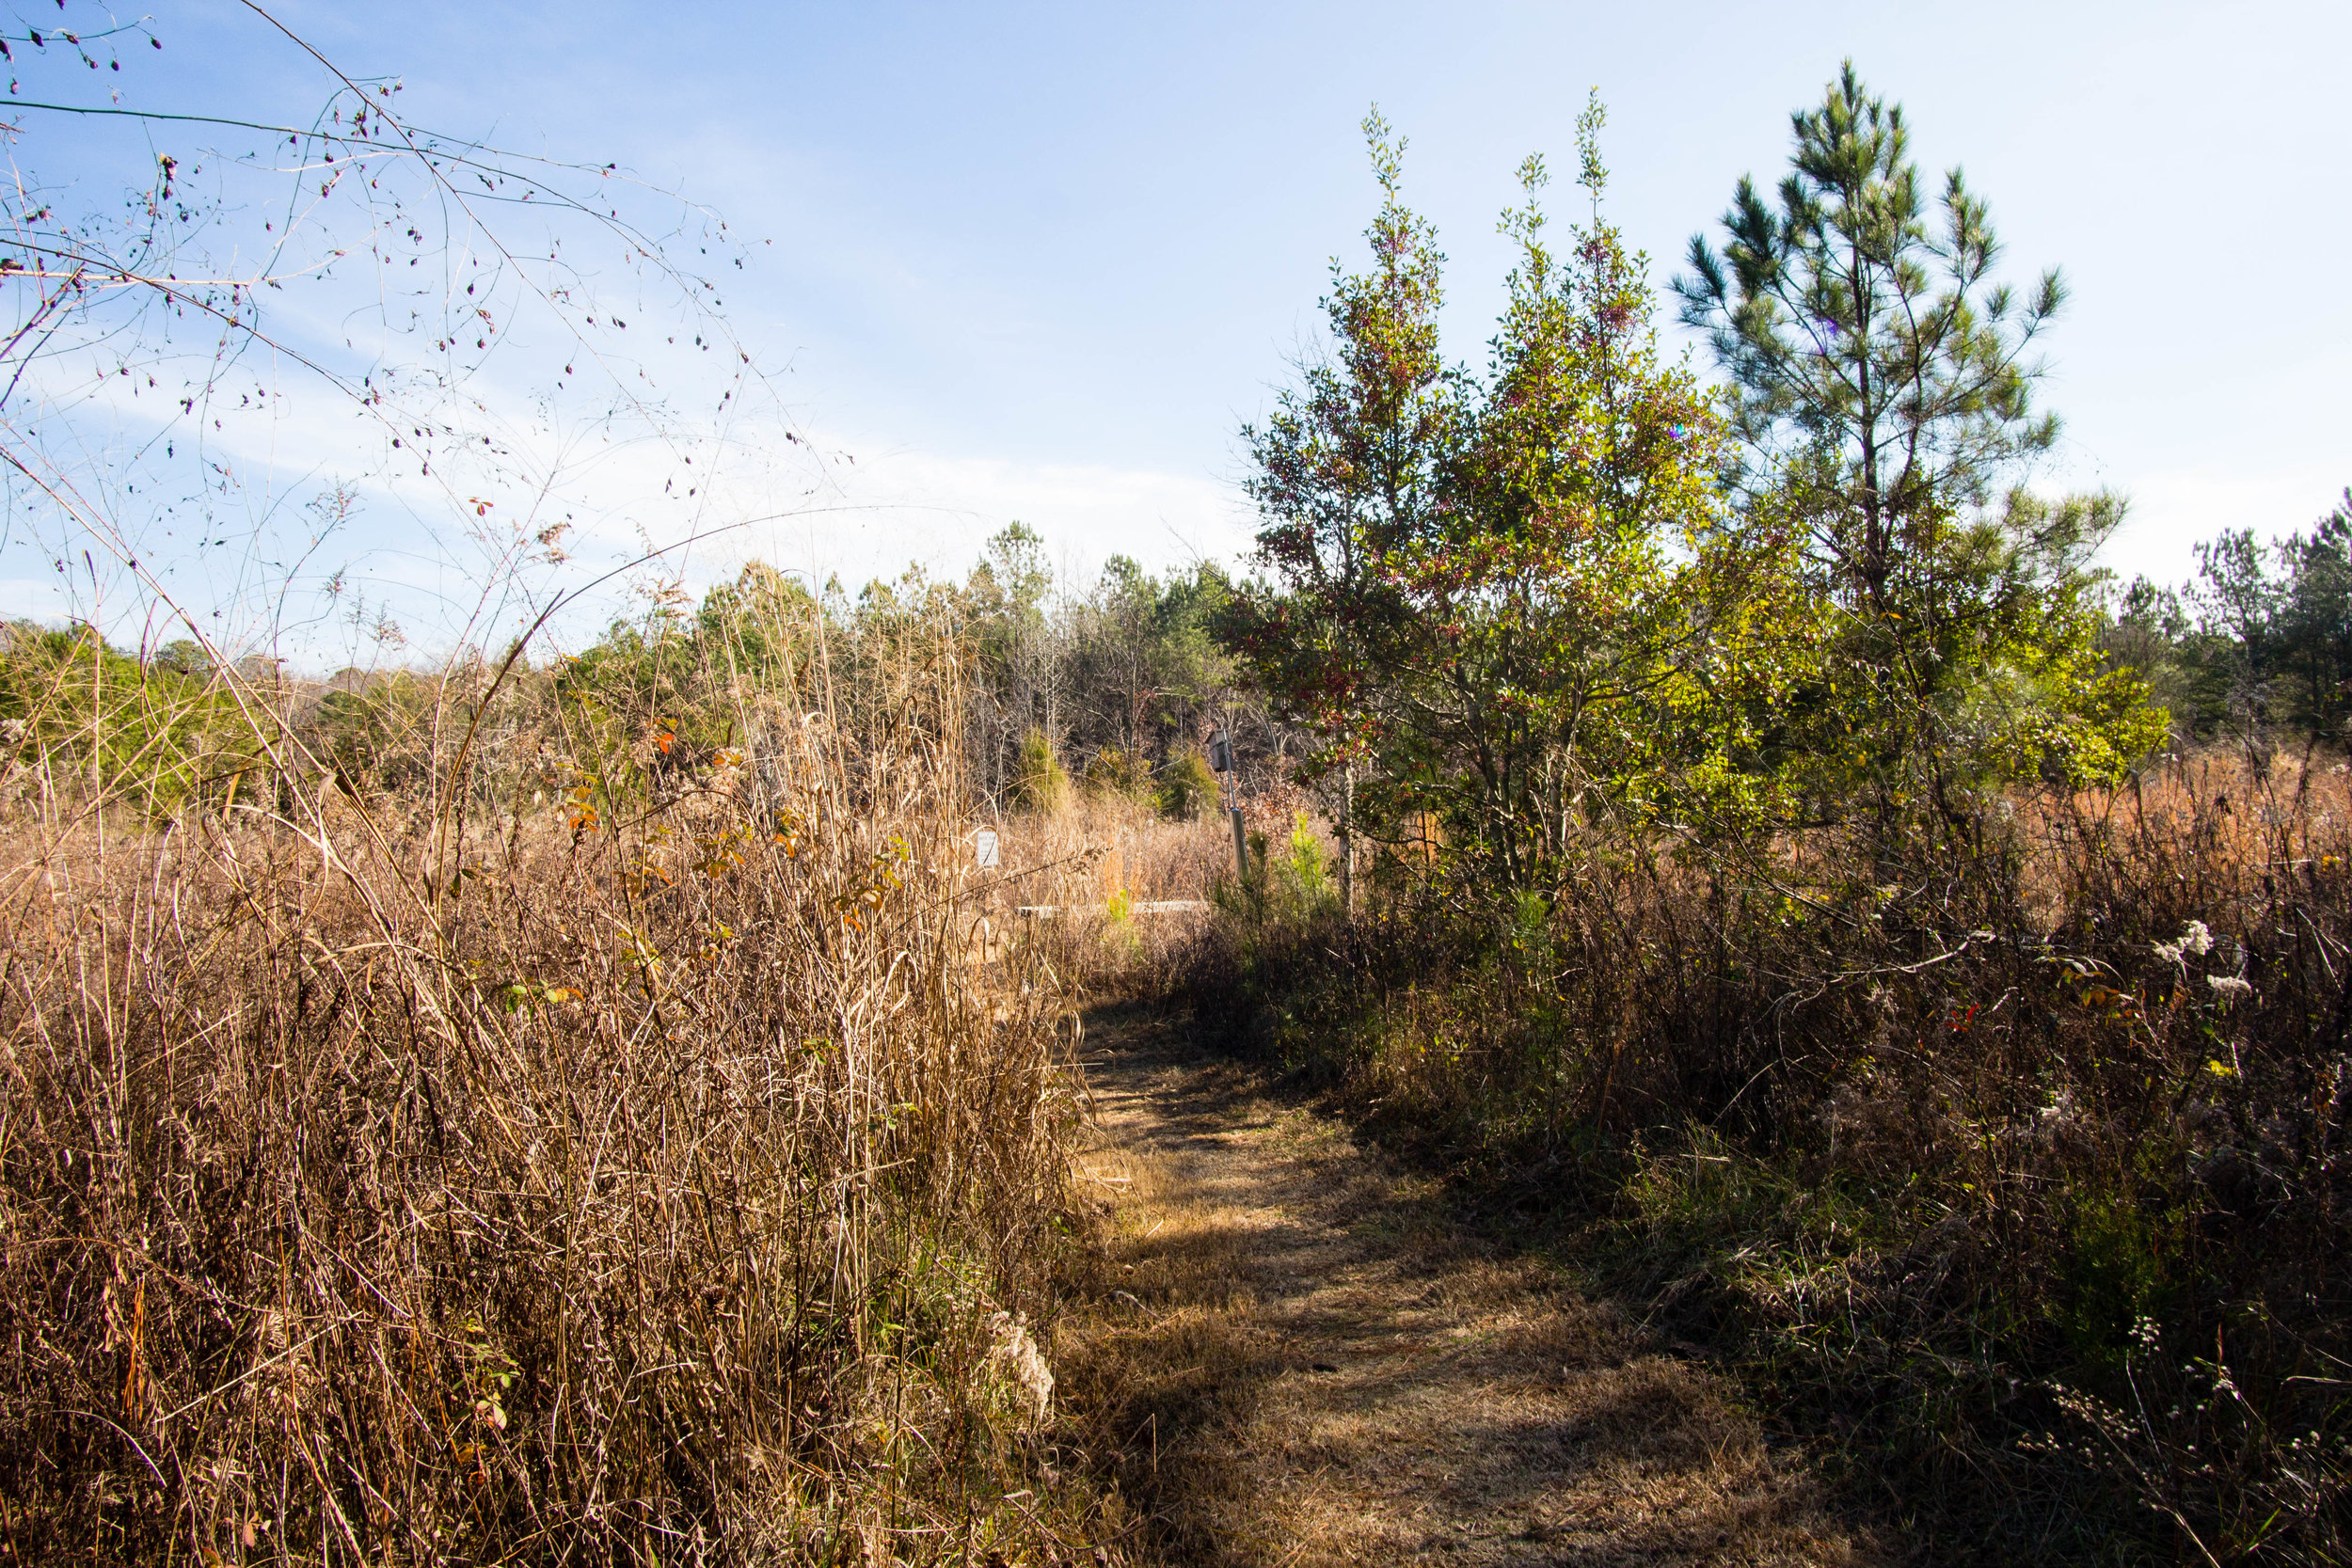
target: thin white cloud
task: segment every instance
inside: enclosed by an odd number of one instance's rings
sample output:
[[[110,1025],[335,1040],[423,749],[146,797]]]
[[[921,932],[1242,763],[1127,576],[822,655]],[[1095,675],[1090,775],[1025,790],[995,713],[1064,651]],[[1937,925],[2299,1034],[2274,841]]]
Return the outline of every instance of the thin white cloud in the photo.
[[[2341,499],[2347,475],[2342,464],[2300,462],[2256,468],[2208,465],[2145,471],[2134,476],[2129,486],[2131,508],[2127,522],[2103,552],[2104,562],[2127,578],[2142,574],[2161,583],[2179,583],[2195,572],[2195,546],[2227,529],[2252,528],[2259,537],[2277,537],[2311,526]]]
[[[1251,525],[1234,487],[1205,478],[1087,464],[1032,463],[902,450],[872,450],[844,441],[831,469],[836,492],[826,511],[746,530],[745,549],[781,566],[851,582],[895,575],[912,563],[957,576],[970,567],[988,538],[1017,519],[1038,531],[1053,550],[1089,570],[1114,554],[1125,554],[1155,571],[1200,558],[1232,562],[1250,546]]]

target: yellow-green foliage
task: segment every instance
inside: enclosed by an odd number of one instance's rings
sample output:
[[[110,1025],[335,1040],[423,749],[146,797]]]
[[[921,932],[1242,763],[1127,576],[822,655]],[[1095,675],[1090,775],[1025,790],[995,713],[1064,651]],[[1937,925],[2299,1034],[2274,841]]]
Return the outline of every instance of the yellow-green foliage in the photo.
[[[150,811],[170,811],[199,789],[223,790],[230,780],[262,757],[246,717],[247,708],[271,703],[273,682],[242,692],[178,648],[145,664],[105,644],[90,627],[50,631],[22,624],[0,628],[0,756],[8,757],[17,785],[113,793]]]
[[[1151,787],[1151,774],[1147,762],[1120,747],[1104,747],[1087,765],[1083,776],[1088,792],[1099,798],[1133,800],[1147,796]]]
[[[1277,865],[1287,899],[1302,912],[1316,912],[1330,903],[1333,895],[1327,855],[1309,816],[1297,812],[1288,842],[1288,853]]]
[[[1159,772],[1157,797],[1160,809],[1166,816],[1178,820],[1195,820],[1212,809],[1218,798],[1219,786],[1216,776],[1197,750],[1185,746]]]
[[[1013,784],[1014,804],[1021,809],[1042,814],[1057,813],[1067,805],[1071,791],[1071,780],[1049,737],[1042,731],[1032,730],[1025,736],[1018,748]]]

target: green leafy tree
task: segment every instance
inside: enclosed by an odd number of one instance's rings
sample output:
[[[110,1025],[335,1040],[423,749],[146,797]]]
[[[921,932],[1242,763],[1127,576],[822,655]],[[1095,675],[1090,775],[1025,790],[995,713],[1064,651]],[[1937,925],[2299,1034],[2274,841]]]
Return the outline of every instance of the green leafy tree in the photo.
[[[1730,602],[1756,585],[1740,567],[1717,476],[1727,459],[1727,433],[1711,395],[1659,351],[1645,262],[1600,214],[1607,176],[1597,145],[1604,114],[1597,98],[1580,122],[1580,177],[1592,211],[1564,254],[1553,249],[1538,195],[1548,178],[1539,158],[1521,166],[1525,203],[1502,223],[1520,250],[1499,330],[1430,519],[1391,554],[1391,576],[1408,611],[1396,658],[1399,727],[1429,766],[1395,774],[1410,807],[1435,806],[1457,825],[1458,844],[1484,858],[1482,881],[1531,890],[1573,863],[1574,842],[1592,819],[1611,814],[1630,824],[1692,802],[1682,784],[1723,739],[1721,705],[1707,703],[1714,723],[1677,727],[1661,722],[1664,710],[1697,697],[1709,650],[1734,654],[1742,643]]]
[[[2344,740],[2352,722],[2352,489],[2309,531],[2265,546],[2251,528],[2230,530],[2197,546],[2198,573],[2185,596],[2196,616],[2194,633],[2175,632],[2169,652],[2185,673],[2200,730],[2233,730],[2241,739],[2259,743],[2281,725],[2315,737]]]
[[[1349,273],[1333,258],[1331,289],[1323,301],[1331,351],[1302,367],[1300,387],[1284,391],[1265,423],[1243,427],[1252,467],[1246,490],[1261,510],[1258,559],[1275,574],[1280,591],[1237,597],[1227,632],[1275,702],[1311,739],[1301,770],[1308,777],[1339,774],[1342,902],[1352,909],[1356,828],[1353,807],[1355,774],[1377,736],[1378,647],[1389,641],[1404,610],[1381,569],[1384,558],[1426,528],[1441,497],[1443,457],[1457,442],[1462,411],[1458,380],[1442,362],[1438,326],[1443,260],[1431,227],[1404,205],[1400,193],[1405,145],[1375,108],[1361,124],[1383,202],[1368,232],[1374,263],[1367,273]]]
[[[0,794],[45,779],[86,784],[91,800],[116,795],[156,814],[171,814],[193,799],[218,798],[228,779],[256,768],[261,760],[235,693],[206,673],[193,674],[160,659],[142,662],[109,644],[87,623],[54,630],[21,623],[0,625]]]
[[[2192,622],[2181,594],[2140,575],[2117,593],[2099,641],[2111,663],[2133,670],[2149,687],[2152,693],[2178,721],[2192,718],[2196,705],[2187,696],[2186,660],[2182,657],[2192,631]]]
[[[731,681],[775,682],[789,686],[815,657],[814,629],[819,610],[815,595],[803,584],[762,561],[747,562],[733,582],[718,585],[707,594],[696,614],[697,629],[705,641],[719,651],[722,670]]]
[[[1232,660],[1215,642],[1208,625],[1231,591],[1222,570],[1206,562],[1156,578],[1127,556],[1113,556],[1088,598],[1068,607],[1066,713],[1073,754],[1118,752],[1138,767],[1194,746],[1201,715],[1232,678]]]
[[[1337,348],[1253,439],[1262,555],[1275,580],[1247,601],[1239,642],[1269,688],[1334,756],[1372,761],[1364,820],[1399,839],[1432,814],[1448,821],[1454,861],[1481,891],[1538,889],[1572,864],[1575,841],[1595,816],[1646,820],[1689,802],[1688,783],[1708,773],[1739,711],[1720,699],[1767,673],[1740,606],[1774,553],[1734,533],[1718,481],[1729,436],[1709,393],[1658,352],[1645,263],[1601,218],[1600,105],[1594,103],[1580,125],[1581,176],[1594,211],[1565,254],[1554,250],[1537,197],[1547,179],[1540,159],[1522,166],[1526,203],[1502,220],[1520,251],[1485,375],[1444,368],[1433,316],[1440,281],[1434,237],[1398,196],[1398,149],[1376,119],[1366,123],[1384,201],[1371,232],[1375,269],[1341,282],[1327,304]]]
[[[2272,655],[2287,717],[2310,734],[2341,739],[2352,712],[2352,491],[2307,533],[2295,534],[2278,550],[2287,573],[2274,636]]]

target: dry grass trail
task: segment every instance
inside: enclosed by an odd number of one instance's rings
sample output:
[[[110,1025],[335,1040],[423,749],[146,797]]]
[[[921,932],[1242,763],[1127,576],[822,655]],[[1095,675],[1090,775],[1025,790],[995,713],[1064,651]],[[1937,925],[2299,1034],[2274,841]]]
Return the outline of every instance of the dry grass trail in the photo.
[[[1268,1096],[1248,1069],[1201,1053],[1168,1026],[1133,1018],[1097,1018],[1088,1039],[1095,1132],[1081,1165],[1108,1206],[1112,1238],[1091,1307],[1064,1332],[1057,1354],[1128,1498],[1152,1521],[1142,1558],[1186,1564],[1537,1563],[1863,1563],[1878,1557],[1832,1517],[1801,1460],[1770,1445],[1725,1381],[1570,1289],[1556,1270],[1460,1214],[1432,1181],[1358,1146],[1330,1117]]]

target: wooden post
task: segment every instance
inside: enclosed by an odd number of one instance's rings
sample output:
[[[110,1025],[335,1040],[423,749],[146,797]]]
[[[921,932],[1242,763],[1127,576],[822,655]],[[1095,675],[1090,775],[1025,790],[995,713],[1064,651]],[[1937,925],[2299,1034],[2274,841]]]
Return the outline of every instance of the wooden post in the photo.
[[[1237,875],[1243,888],[1247,887],[1248,871],[1245,823],[1239,802],[1239,782],[1228,729],[1221,725],[1212,733],[1208,744],[1210,765],[1219,777],[1221,800],[1229,813],[1235,850]]]

